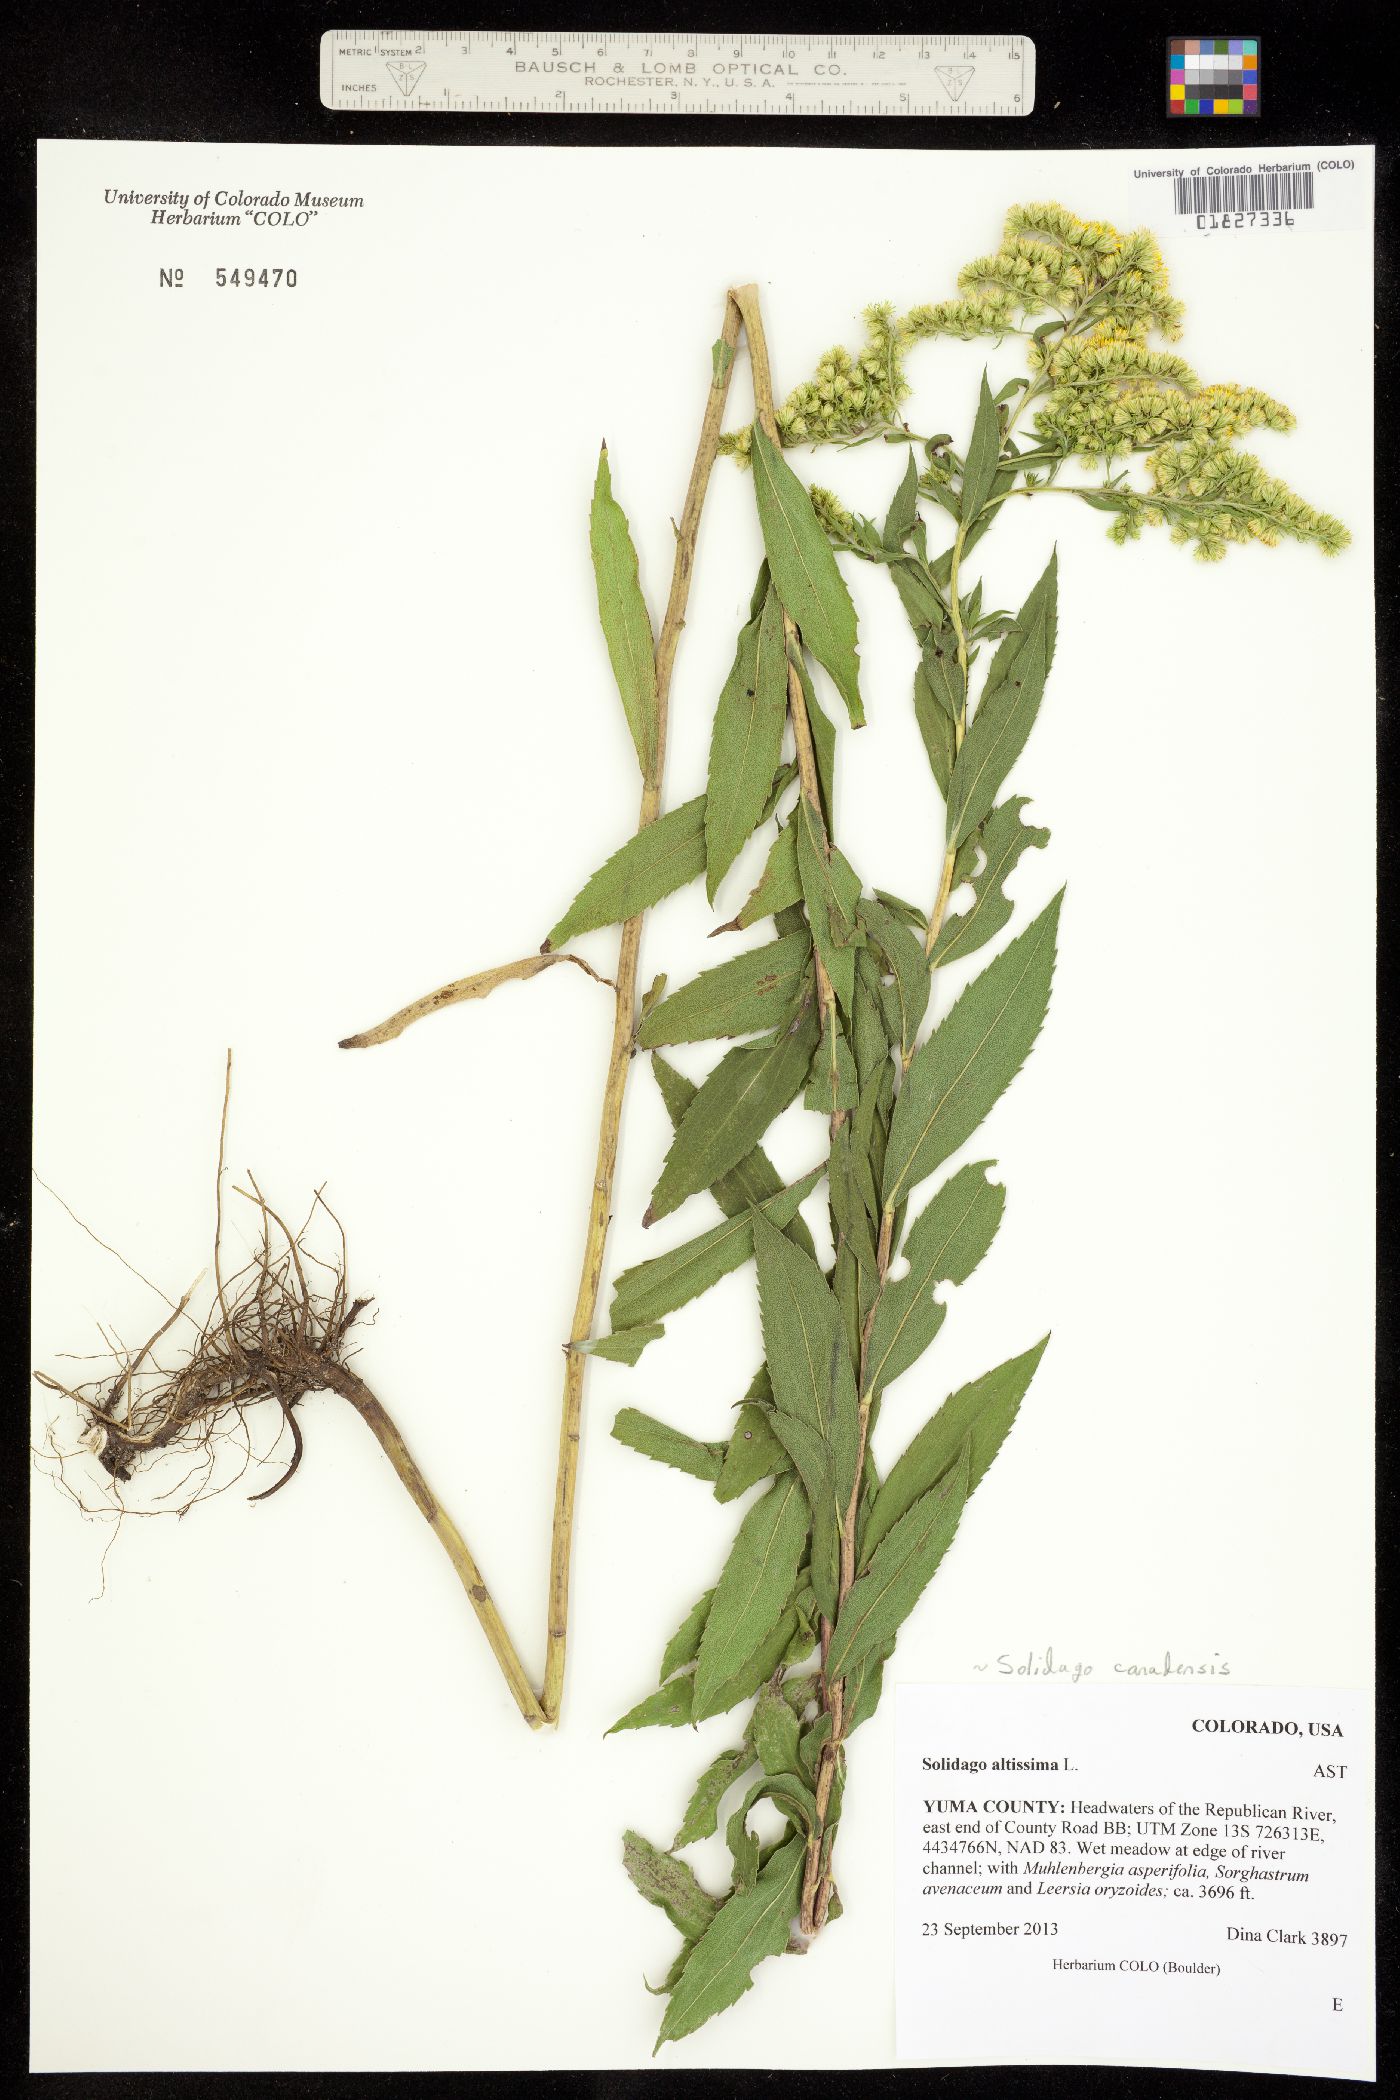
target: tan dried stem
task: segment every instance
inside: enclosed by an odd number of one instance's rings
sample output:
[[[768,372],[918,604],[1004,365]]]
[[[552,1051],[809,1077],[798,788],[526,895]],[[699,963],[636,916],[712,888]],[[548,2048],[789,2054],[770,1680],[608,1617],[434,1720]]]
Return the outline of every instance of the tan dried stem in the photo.
[[[566,1670],[571,1562],[586,1356],[579,1349],[591,1336],[601,1281],[626,1081],[635,1040],[638,968],[643,919],[640,913],[623,926],[615,985],[615,1021],[604,1089],[597,1153],[582,1267],[566,1360],[549,1572],[546,1665],[541,1701],[547,1720],[558,1719]],[[655,652],[657,709],[654,757],[644,781],[638,830],[654,822],[660,810],[671,675],[688,600],[700,519],[718,447],[741,316],[733,294],[726,301],[725,315],[683,511],[678,527],[670,593]]]

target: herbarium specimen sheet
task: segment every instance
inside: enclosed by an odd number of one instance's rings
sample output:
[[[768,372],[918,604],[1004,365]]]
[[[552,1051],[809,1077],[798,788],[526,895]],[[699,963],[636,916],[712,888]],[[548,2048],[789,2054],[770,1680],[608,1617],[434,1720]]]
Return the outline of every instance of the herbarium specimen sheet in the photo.
[[[1318,206],[1234,228],[1188,210],[1161,154],[345,149],[66,142],[41,149],[36,1290],[33,2051],[41,2070],[596,2067],[679,2066],[893,2066],[898,1882],[915,1831],[896,1801],[896,1709],[915,1686],[937,1752],[941,1694],[1092,1693],[1096,1756],[1115,1769],[1115,1689],[1366,1693],[1369,1685],[1373,780],[1369,160],[1320,176]],[[982,2041],[939,2047],[939,1969],[921,1981],[920,2061],[1024,2058],[983,1954]],[[340,1046],[439,987],[529,957],[504,979],[350,1055]],[[1172,2023],[1122,2044],[1122,2061],[1199,2062]],[[665,849],[587,884],[637,832],[638,796]],[[598,1100],[613,1074],[617,1157],[599,1166]],[[695,1242],[704,1289],[647,1265]],[[161,1348],[198,1370],[150,1385]],[[630,962],[617,923],[646,909]]]

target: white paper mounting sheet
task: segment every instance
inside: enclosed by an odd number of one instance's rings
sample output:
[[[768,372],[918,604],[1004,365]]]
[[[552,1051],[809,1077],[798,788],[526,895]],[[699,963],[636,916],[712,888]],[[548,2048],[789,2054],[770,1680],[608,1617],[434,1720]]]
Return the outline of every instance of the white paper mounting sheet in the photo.
[[[943,298],[1016,200],[1056,197],[1082,215],[1155,227],[1188,314],[1183,351],[1204,376],[1259,385],[1297,411],[1294,434],[1257,436],[1265,463],[1355,533],[1344,557],[1249,547],[1202,566],[1155,532],[1120,550],[1083,505],[1025,503],[988,545],[988,599],[1016,606],[1058,542],[1061,639],[1043,710],[1011,782],[1052,835],[1012,885],[1023,915],[1066,885],[1060,965],[1044,1038],[979,1140],[1009,1190],[999,1242],[878,1424],[885,1465],[945,1392],[1051,1333],[1021,1419],[901,1643],[887,1682],[981,1682],[1003,1658],[1232,1672],[1235,1683],[1366,1689],[1370,1675],[1373,740],[1370,235],[1366,224],[1184,239],[1142,153],[381,148],[63,141],[40,147],[37,1169],[89,1227],[173,1296],[208,1263],[225,1046],[235,1050],[229,1160],[290,1211],[324,1183],[349,1235],[352,1286],[376,1300],[361,1359],[480,1559],[531,1669],[540,1669],[561,1353],[575,1288],[611,1008],[582,972],[557,970],[355,1057],[336,1042],[446,979],[534,950],[578,885],[635,825],[636,768],[598,630],[586,514],[601,439],[659,611],[728,284],[758,280],[781,393],[875,301]],[[528,1738],[436,1545],[357,1420],[327,1397],[302,1409],[307,1458],[289,1491],[251,1508],[239,1489],[175,1522],[86,1523],[36,1466],[33,1686],[33,2063],[38,2070],[394,2070],[644,2065],[675,1933],[621,1871],[623,1828],[668,1840],[698,1770],[733,1739],[733,1722],[603,1737],[650,1687],[665,1638],[718,1571],[736,1519],[691,1478],[650,1467],[607,1435],[624,1403],[720,1438],[762,1352],[750,1272],[685,1310],[637,1368],[594,1366],[585,1416],[569,1695],[560,1732]],[[838,1865],[845,1914],[804,1960],[770,1961],[737,2007],[659,2061],[680,2066],[892,2066],[894,1698],[853,1742]],[[846,740],[840,828],[855,864],[898,895],[931,897],[942,822],[909,705],[913,642],[884,578],[854,573],[870,730]],[[718,466],[673,691],[668,801],[703,787],[711,718],[759,557],[749,481]],[[35,1363],[149,1333],[160,1302],[37,1190]],[[639,1227],[668,1126],[641,1060],[633,1074],[609,1253],[612,1273],[699,1226]],[[967,431],[988,346],[937,343],[914,353],[915,427]],[[648,921],[642,972],[681,981],[715,956],[698,887]],[[904,461],[879,445],[796,461],[858,509],[883,514]],[[814,1142],[799,1109],[773,1139],[779,1166],[804,1171]],[[692,1856],[712,1887],[728,1872],[722,1839]],[[989,353],[994,373],[1023,370],[1015,340]],[[603,934],[579,945],[605,971],[616,950]],[[741,351],[731,422],[750,413]]]

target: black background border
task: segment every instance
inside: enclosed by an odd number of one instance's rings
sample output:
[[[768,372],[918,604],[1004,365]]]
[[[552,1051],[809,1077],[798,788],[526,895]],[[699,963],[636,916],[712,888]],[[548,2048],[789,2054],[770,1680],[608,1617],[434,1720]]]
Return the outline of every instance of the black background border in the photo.
[[[1054,5],[1044,0],[961,0],[938,22],[908,0],[811,8],[601,5],[595,9],[338,5],[108,0],[108,5],[21,6],[0,29],[0,342],[6,367],[0,437],[5,449],[0,627],[5,702],[0,714],[0,1102],[0,1330],[5,1335],[8,1428],[0,1488],[0,1644],[8,1675],[0,1790],[10,1842],[0,1883],[11,1921],[0,2015],[0,2068],[24,2077],[27,2063],[25,1788],[27,1409],[27,1267],[29,1212],[34,447],[35,140],[45,137],[432,145],[445,150],[483,144],[744,145],[997,149],[1320,145],[1377,144],[1376,402],[1395,402],[1394,128],[1400,109],[1379,45],[1380,10],[1318,0],[1305,7],[1249,5],[1247,24],[1220,6]],[[1023,120],[538,117],[336,114],[320,107],[317,41],[325,27],[732,30],[742,17],[744,33],[1019,32],[1036,40],[1037,107]],[[1395,725],[1389,696],[1397,626],[1396,529],[1391,488],[1378,487],[1377,619],[1380,756],[1379,1424],[1379,1591],[1384,1659],[1395,1579],[1389,1540],[1397,1501],[1395,1407],[1397,1211],[1395,961],[1386,931],[1397,853],[1383,814],[1395,781]],[[428,2095],[492,2086],[516,2094],[611,2096],[637,2079],[687,2095],[777,2092],[800,2081],[787,2073],[574,2072],[551,2073],[48,2075],[35,2082],[54,2096],[120,2092],[152,2100],[184,2090],[333,2094],[372,2089]],[[891,2096],[1016,2094],[1051,2100],[1106,2094],[1141,2100],[1281,2091],[1300,2097],[1359,2090],[1346,2082],[1210,2072],[1028,2068],[879,2071],[839,2077],[839,2089]],[[1262,112],[1256,120],[1168,119],[1164,112],[1165,42],[1173,35],[1260,35]],[[1383,1673],[1379,1701],[1381,2081],[1394,2071],[1396,1887],[1393,1871],[1394,1777],[1384,1754],[1397,1729],[1393,1682]],[[538,1950],[522,1954],[522,2005],[569,1953],[552,1927]],[[1319,691],[1319,751],[1328,733],[1328,693]],[[1377,430],[1378,477],[1387,469],[1384,425]],[[1319,1393],[1319,1435],[1326,1435],[1327,1396]]]

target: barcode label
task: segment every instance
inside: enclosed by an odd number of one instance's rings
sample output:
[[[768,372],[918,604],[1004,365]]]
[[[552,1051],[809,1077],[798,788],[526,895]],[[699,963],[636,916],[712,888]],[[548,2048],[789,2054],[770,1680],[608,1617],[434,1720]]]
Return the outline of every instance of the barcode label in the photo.
[[[1175,209],[1178,214],[1261,212],[1314,208],[1314,171],[1310,169],[1252,171],[1239,169],[1205,175],[1195,174],[1177,176],[1174,181]]]

